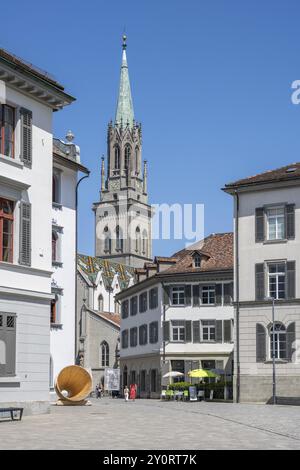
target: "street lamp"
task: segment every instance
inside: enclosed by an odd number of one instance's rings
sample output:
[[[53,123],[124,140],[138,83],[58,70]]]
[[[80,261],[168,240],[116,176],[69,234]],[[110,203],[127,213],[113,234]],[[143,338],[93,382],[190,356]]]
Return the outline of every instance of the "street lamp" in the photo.
[[[275,299],[274,297],[267,297],[266,300],[271,301],[272,301],[272,338],[273,342],[272,347],[272,368],[273,372],[272,377],[272,402],[274,406],[276,403],[276,377],[275,356],[275,315],[274,311]]]

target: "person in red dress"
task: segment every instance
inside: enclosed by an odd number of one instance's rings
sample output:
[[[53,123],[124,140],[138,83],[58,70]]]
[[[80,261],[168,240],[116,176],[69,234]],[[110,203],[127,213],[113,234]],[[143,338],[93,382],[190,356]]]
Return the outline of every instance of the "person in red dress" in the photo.
[[[137,389],[137,385],[135,384],[131,384],[130,387],[130,391],[129,398],[134,401],[135,401]]]

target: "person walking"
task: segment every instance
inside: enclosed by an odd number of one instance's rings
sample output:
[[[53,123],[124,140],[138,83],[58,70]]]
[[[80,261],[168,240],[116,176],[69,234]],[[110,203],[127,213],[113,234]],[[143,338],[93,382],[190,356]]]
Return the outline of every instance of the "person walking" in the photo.
[[[127,384],[124,389],[124,394],[125,402],[128,402],[129,394],[129,390],[127,386]]]
[[[137,385],[135,384],[131,384],[130,387],[130,399],[133,401],[135,401],[137,390]]]
[[[97,400],[99,398],[100,394],[100,392],[98,384],[96,386],[95,393]]]

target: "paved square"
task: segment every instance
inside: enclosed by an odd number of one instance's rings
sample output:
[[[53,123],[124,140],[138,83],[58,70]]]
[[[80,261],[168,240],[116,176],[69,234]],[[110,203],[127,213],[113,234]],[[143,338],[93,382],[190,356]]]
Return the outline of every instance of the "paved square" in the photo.
[[[300,407],[262,405],[197,402],[193,403],[171,402],[163,402],[156,400],[138,400],[126,403],[120,399],[105,398],[97,400],[93,399],[91,407],[63,407],[51,406],[51,414],[35,416],[24,416],[21,422],[0,421],[0,449],[173,449],[300,449]]]

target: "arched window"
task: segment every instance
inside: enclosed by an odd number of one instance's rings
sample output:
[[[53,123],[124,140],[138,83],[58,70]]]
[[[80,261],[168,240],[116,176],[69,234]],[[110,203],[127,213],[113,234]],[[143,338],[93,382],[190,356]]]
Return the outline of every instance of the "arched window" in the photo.
[[[108,253],[111,253],[111,239],[110,232],[107,226],[104,229],[104,251]]]
[[[104,309],[104,302],[102,294],[101,293],[98,297],[98,311],[102,311],[103,313]]]
[[[57,261],[58,253],[58,236],[56,232],[54,231],[52,231],[52,261]]]
[[[105,341],[103,341],[100,346],[100,352],[101,358],[100,362],[102,367],[108,367],[109,365],[109,346],[107,342]]]
[[[139,147],[136,147],[135,150],[135,162],[136,166],[135,170],[137,175],[138,175],[140,171],[139,152]]]
[[[116,229],[116,250],[119,251],[123,251],[123,243],[122,232],[119,226],[117,226]]]
[[[116,145],[115,148],[115,153],[114,158],[115,156],[114,167],[117,170],[121,169],[120,168],[120,149],[118,145]]]
[[[147,256],[147,242],[148,244],[147,235],[147,231],[145,230],[143,231],[142,246],[142,250],[143,254]]]
[[[277,322],[269,328],[270,342],[270,358],[273,358],[273,344],[274,344],[274,348],[275,358],[278,359],[286,359],[287,355],[286,346],[286,329],[284,325],[281,323]],[[274,343],[273,342],[274,339]]]
[[[126,144],[125,149],[125,157],[124,166],[126,170],[130,168],[130,160],[131,152],[131,148],[129,144]]]
[[[57,173],[53,173],[52,182],[52,202],[55,203],[60,204],[60,178],[59,173],[55,172]]]
[[[138,253],[140,253],[141,249],[141,236],[140,229],[141,228],[137,227],[135,233],[135,251]]]

